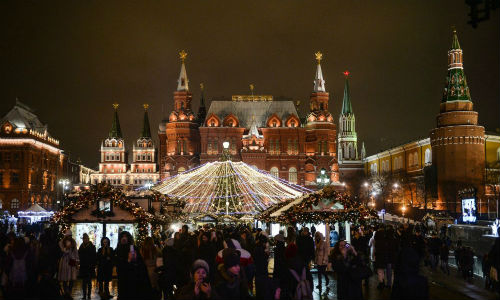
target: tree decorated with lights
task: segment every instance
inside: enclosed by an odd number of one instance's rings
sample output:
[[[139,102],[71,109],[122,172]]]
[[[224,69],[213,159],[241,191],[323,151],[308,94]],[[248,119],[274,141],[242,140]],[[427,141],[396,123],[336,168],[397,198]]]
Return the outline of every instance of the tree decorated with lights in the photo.
[[[153,189],[170,198],[184,200],[186,204],[184,211],[189,214],[202,214],[211,213],[217,215],[252,215],[260,212],[275,204],[300,197],[312,191],[273,176],[266,172],[257,169],[243,162],[234,162],[230,160],[230,155],[225,144],[221,161],[207,163],[167,179]]]

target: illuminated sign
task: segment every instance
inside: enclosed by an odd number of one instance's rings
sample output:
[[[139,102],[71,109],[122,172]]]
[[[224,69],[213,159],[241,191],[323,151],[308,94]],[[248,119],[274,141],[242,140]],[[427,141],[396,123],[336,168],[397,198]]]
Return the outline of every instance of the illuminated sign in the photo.
[[[477,214],[476,203],[475,198],[468,198],[466,199],[462,199],[462,216],[463,222],[476,222],[476,212]]]

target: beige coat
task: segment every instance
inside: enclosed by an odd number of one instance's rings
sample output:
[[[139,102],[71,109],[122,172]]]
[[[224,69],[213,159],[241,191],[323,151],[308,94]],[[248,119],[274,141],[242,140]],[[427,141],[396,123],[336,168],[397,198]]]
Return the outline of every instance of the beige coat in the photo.
[[[319,243],[316,243],[315,248],[315,264],[319,266],[323,266],[328,264],[328,248],[323,236],[320,232],[316,232],[315,236],[319,235],[321,237]]]

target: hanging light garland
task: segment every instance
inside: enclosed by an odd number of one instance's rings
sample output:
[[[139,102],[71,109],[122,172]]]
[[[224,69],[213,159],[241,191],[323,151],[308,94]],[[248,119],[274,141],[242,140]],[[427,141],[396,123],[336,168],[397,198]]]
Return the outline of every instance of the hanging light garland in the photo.
[[[301,223],[299,224],[312,223],[316,224],[321,223],[328,223],[332,224],[338,222],[363,223],[373,218],[377,218],[377,212],[363,204],[353,199],[343,192],[336,191],[334,186],[328,186],[321,190],[307,195],[296,201],[289,201],[285,203],[281,203],[273,206],[259,214],[255,218],[263,222],[269,223],[292,224]],[[321,202],[325,200],[331,204],[326,208],[321,208]],[[336,204],[341,206],[334,207]],[[283,209],[283,211],[278,210]]]
[[[212,213],[218,215],[222,214],[229,215],[243,215],[248,214],[252,215],[264,210],[271,206],[291,199],[295,199],[311,192],[310,190],[275,177],[266,172],[257,169],[243,162],[228,161],[210,162],[165,180],[153,189],[173,199],[178,199],[186,201],[184,212],[190,214],[197,213],[201,214]]]
[[[145,237],[149,236],[149,225],[151,225],[153,235],[158,234],[162,225],[168,224],[172,221],[173,217],[168,214],[155,215],[148,212],[138,204],[130,200],[134,195],[126,195],[121,189],[115,188],[108,184],[102,183],[103,184],[94,185],[88,190],[71,194],[68,196],[69,204],[53,215],[51,222],[59,225],[61,234],[70,229],[72,223],[74,223],[73,215],[82,209],[96,207],[98,200],[109,200],[111,205],[122,209],[129,212],[137,223],[139,235],[137,241],[140,245]],[[156,201],[162,201],[162,208],[164,207],[164,203],[168,203],[169,199],[156,192],[153,192],[146,195],[142,195],[141,198],[147,198]],[[90,213],[98,219],[102,219],[113,216],[112,212],[107,212],[96,209]],[[178,205],[182,205],[180,202]]]

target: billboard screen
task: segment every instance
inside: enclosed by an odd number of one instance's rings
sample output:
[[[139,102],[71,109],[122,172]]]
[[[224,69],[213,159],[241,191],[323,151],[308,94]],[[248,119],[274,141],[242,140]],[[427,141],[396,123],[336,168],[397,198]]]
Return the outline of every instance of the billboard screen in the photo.
[[[471,198],[467,199],[462,199],[462,210],[463,222],[476,222],[476,214],[477,210],[476,209],[476,202],[474,198]]]

